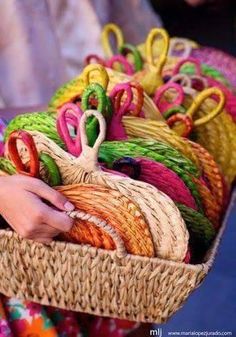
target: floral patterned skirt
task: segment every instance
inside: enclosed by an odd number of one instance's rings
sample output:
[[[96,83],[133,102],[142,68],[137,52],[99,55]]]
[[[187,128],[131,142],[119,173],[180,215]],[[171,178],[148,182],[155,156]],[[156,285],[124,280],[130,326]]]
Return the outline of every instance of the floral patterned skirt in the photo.
[[[70,311],[44,306],[31,302],[19,300],[14,298],[10,298],[0,295],[0,337],[84,337],[124,337],[131,331],[137,328],[140,325],[135,323],[126,321],[107,318],[102,318],[84,314],[80,314]]]

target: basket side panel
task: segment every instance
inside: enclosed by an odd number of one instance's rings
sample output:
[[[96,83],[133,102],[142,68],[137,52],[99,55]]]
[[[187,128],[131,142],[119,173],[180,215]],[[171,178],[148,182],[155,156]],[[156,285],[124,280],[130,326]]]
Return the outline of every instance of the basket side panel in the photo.
[[[115,253],[96,249],[91,247],[54,242],[51,246],[45,246],[21,239],[14,233],[6,231],[0,231],[0,293],[9,296],[29,300],[46,305],[50,305],[62,308],[104,316],[117,317],[136,321],[161,323],[166,321],[172,314],[178,310],[189,295],[205,276],[206,272],[203,268],[189,268],[183,264],[175,264],[157,259],[148,259],[129,255],[125,258],[119,260]]]

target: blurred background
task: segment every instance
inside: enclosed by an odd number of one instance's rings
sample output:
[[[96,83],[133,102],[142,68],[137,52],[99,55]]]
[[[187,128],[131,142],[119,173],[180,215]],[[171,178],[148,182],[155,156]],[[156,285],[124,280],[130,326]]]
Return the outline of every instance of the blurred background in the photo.
[[[236,54],[236,0],[210,0],[206,1],[202,0],[191,0],[187,1],[179,0],[151,0],[151,3],[155,11],[159,13],[163,21],[164,25],[169,32],[171,36],[181,36],[196,40],[199,44],[218,48],[232,54]]]
[[[236,0],[124,0],[40,0],[0,0],[0,6],[1,19],[0,24],[0,106],[4,107],[28,106],[46,104],[54,92],[62,83],[78,74],[82,67],[85,56],[91,52],[102,55],[100,40],[101,30],[105,23],[114,22],[121,26],[127,41],[131,43],[142,43],[150,29],[154,26],[162,26],[166,27],[171,36],[180,36],[197,40],[200,44],[219,48],[231,54],[236,54]]]

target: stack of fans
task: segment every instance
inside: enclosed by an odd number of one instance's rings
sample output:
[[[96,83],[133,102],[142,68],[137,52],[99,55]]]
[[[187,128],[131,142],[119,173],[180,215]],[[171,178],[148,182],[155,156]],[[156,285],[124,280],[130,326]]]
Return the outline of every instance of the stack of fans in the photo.
[[[57,239],[58,244],[68,241],[76,246],[96,247],[98,254],[101,250],[115,251],[120,261],[128,256],[139,256],[142,262],[150,265],[155,261],[170,264],[176,270],[206,262],[214,249],[229,200],[230,193],[236,174],[236,98],[235,89],[226,71],[202,62],[204,52],[194,42],[184,39],[169,39],[166,30],[156,28],[152,29],[143,45],[135,46],[125,42],[121,30],[112,23],[104,27],[102,38],[105,56],[88,55],[83,73],[60,88],[49,101],[48,111],[20,115],[11,120],[6,128],[4,136],[5,148],[4,156],[0,160],[1,175],[18,173],[38,177],[61,192],[75,205],[76,211],[67,213],[76,220],[70,232],[61,234]],[[177,288],[173,287],[161,313],[157,313],[148,316],[143,307],[131,316],[131,309],[122,314],[119,310],[111,315],[125,318],[162,321],[174,312],[180,304],[173,308],[169,302]],[[159,278],[158,289],[172,286],[164,279]],[[193,281],[193,289],[203,279],[203,270]],[[184,275],[179,272],[176,282],[180,284]],[[110,42],[111,34],[116,37],[114,47]],[[152,282],[155,272],[154,266],[148,282]],[[96,313],[110,315],[105,310]],[[184,293],[180,303],[188,296]],[[123,304],[116,302],[117,308]],[[152,305],[159,307],[157,302]]]

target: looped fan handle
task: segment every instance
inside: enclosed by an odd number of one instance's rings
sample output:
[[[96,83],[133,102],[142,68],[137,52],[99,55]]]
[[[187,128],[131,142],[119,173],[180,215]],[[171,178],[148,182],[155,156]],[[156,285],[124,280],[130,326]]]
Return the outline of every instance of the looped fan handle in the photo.
[[[122,258],[126,256],[127,255],[127,251],[126,249],[123,241],[115,229],[109,225],[106,221],[98,218],[82,211],[76,210],[74,211],[66,212],[67,215],[74,219],[76,219],[87,220],[103,230],[112,238],[115,244],[116,248],[117,257]]]

